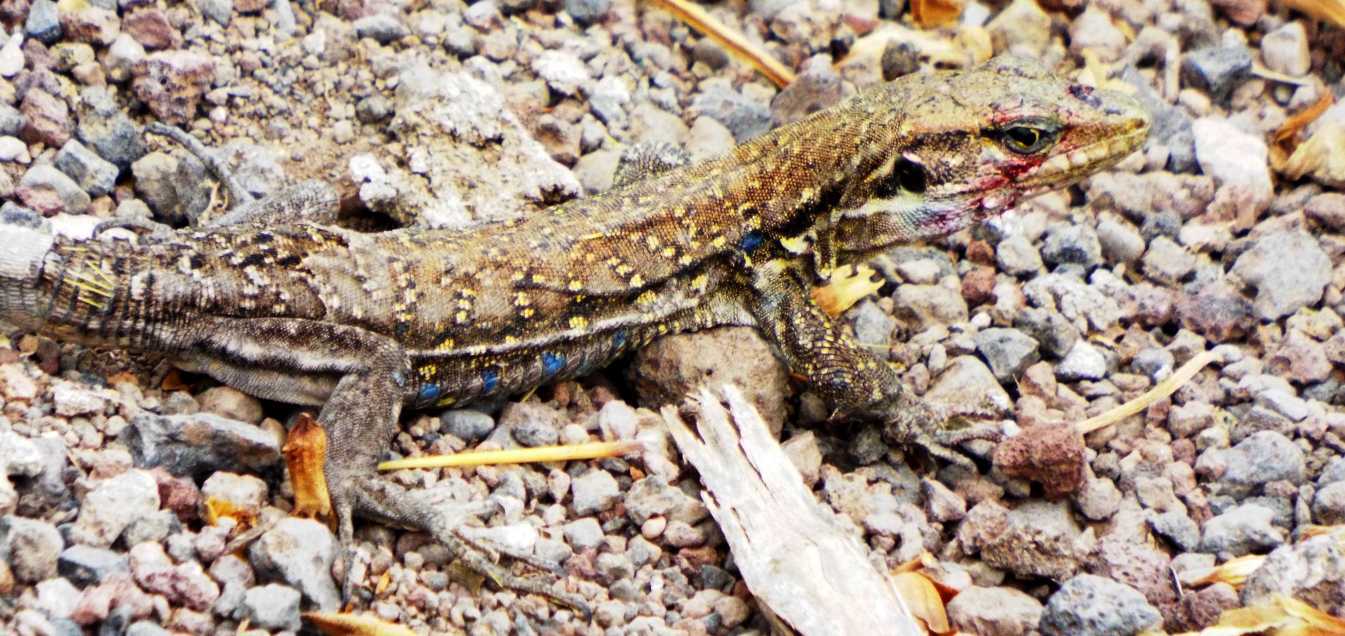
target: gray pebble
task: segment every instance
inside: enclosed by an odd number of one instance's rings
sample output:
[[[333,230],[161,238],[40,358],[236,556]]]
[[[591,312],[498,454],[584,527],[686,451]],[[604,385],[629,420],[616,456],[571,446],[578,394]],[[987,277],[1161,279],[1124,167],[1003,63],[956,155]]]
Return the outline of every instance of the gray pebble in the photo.
[[[599,554],[595,561],[596,571],[607,581],[616,581],[634,575],[634,567],[630,560],[624,553],[605,553]]]
[[[60,170],[73,179],[91,196],[99,196],[111,193],[115,186],[119,171],[116,165],[105,160],[76,140],[72,139],[64,144],[56,156],[54,164]]]
[[[25,121],[23,114],[16,108],[7,104],[0,103],[0,136],[17,136]]]
[[[70,536],[74,542],[100,547],[109,547],[132,522],[152,514],[158,510],[160,502],[157,484],[151,474],[142,470],[131,470],[99,482],[82,502],[78,516],[71,529]]]
[[[130,625],[125,632],[125,636],[170,636],[171,633],[153,621],[146,620],[139,621]]]
[[[137,465],[163,467],[173,474],[181,476],[205,476],[223,468],[253,472],[261,472],[278,465],[281,459],[280,444],[276,437],[264,429],[208,413],[198,413],[179,415],[158,415],[147,413],[134,417],[120,439],[128,446]]]
[[[1137,228],[1132,224],[1113,215],[1104,215],[1099,220],[1096,231],[1099,242],[1105,255],[1109,261],[1120,263],[1134,261],[1144,252],[1146,245]]]
[[[52,44],[61,36],[62,32],[56,3],[52,0],[33,0],[29,8],[27,17],[24,24],[24,30],[30,36],[46,44]]]
[[[36,583],[56,576],[58,571],[58,557],[64,546],[64,540],[55,526],[44,521],[12,515],[0,516],[0,558],[8,562],[14,576],[20,581],[27,583]]]
[[[244,616],[261,629],[297,631],[301,626],[299,610],[301,595],[295,588],[275,583],[251,588],[246,591],[243,601]]]
[[[57,563],[59,574],[77,584],[83,586],[100,582],[113,573],[130,571],[126,555],[112,550],[83,545],[75,545],[67,548],[60,553]]]
[[[597,547],[602,544],[604,536],[601,527],[593,517],[584,517],[566,524],[562,528],[563,535],[572,548],[579,550]]]
[[[316,521],[291,517],[283,519],[253,543],[249,551],[250,559],[259,576],[276,578],[300,590],[307,601],[326,611],[335,610],[340,604],[340,596],[331,574],[331,567],[337,552],[337,541],[326,525]]]
[[[1198,550],[1200,543],[1200,530],[1196,523],[1180,510],[1174,509],[1163,513],[1150,516],[1148,520],[1150,526],[1155,533],[1169,541],[1180,550],[1188,552]]]
[[[1196,266],[1196,257],[1174,241],[1166,236],[1159,236],[1150,243],[1148,251],[1143,255],[1143,270],[1146,276],[1160,283],[1175,285],[1184,279]]]
[[[1284,543],[1285,538],[1283,530],[1272,525],[1275,514],[1271,509],[1255,504],[1246,504],[1234,508],[1212,518],[1205,523],[1200,546],[1201,551],[1221,554],[1231,557],[1239,556],[1272,548]]]
[[[1108,368],[1107,358],[1102,351],[1087,341],[1078,340],[1056,369],[1056,375],[1058,379],[1067,382],[1081,380],[1099,380],[1106,376]]]
[[[373,39],[381,44],[389,44],[409,35],[410,31],[397,15],[389,13],[378,13],[357,19],[353,24],[357,35],[362,38],[366,37]]]
[[[1175,360],[1173,354],[1168,350],[1160,348],[1151,348],[1140,351],[1131,361],[1131,367],[1135,372],[1143,374],[1156,382],[1166,378],[1174,370]]]
[[[1266,67],[1273,71],[1294,76],[1306,75],[1311,69],[1311,58],[1307,33],[1301,21],[1295,20],[1284,24],[1278,28],[1266,34],[1261,41],[1261,54]]]
[[[1102,248],[1095,230],[1087,225],[1062,224],[1051,227],[1043,241],[1042,256],[1050,265],[1075,264],[1090,268],[1094,267],[1102,263]]]
[[[1331,260],[1322,249],[1316,238],[1302,231],[1282,231],[1260,236],[1254,240],[1251,248],[1239,256],[1231,272],[1257,288],[1254,307],[1258,316],[1265,320],[1274,320],[1316,303],[1321,298],[1326,285],[1330,282],[1332,269]]]
[[[1269,482],[1282,480],[1300,484],[1305,476],[1305,459],[1302,449],[1283,434],[1275,431],[1260,431],[1249,436],[1231,449],[1211,452],[1224,454],[1222,459],[1228,466],[1218,480],[1219,491],[1237,496],[1254,492]],[[1197,462],[1197,470],[1204,459],[1203,455]]]
[[[1335,481],[1317,490],[1313,497],[1311,510],[1315,521],[1320,524],[1333,525],[1345,523],[1345,481]]]
[[[573,480],[571,488],[573,505],[576,513],[580,515],[587,515],[603,511],[610,508],[620,494],[620,490],[615,478],[605,470],[594,469]]]
[[[1003,328],[990,328],[978,332],[975,337],[977,351],[985,358],[997,380],[1001,382],[1011,382],[1021,375],[1026,368],[1039,360],[1037,341],[1017,329]]]
[[[97,155],[123,169],[127,169],[147,152],[144,141],[138,129],[125,113],[120,111],[106,112],[99,108],[82,111],[78,120],[77,137],[90,147]]]
[[[1159,623],[1163,616],[1135,589],[1113,580],[1085,573],[1068,580],[1049,598],[1037,628],[1046,636],[1107,636],[1138,633]]]
[[[1063,358],[1070,352],[1081,337],[1079,331],[1072,323],[1059,313],[1049,309],[1029,307],[1021,310],[1014,317],[1014,327],[1022,331],[1039,344],[1041,352],[1051,357]]]
[[[196,5],[204,15],[222,26],[228,26],[231,20],[234,7],[234,0],[197,0]]]
[[[1244,45],[1210,47],[1184,53],[1180,73],[1183,84],[1205,91],[1216,101],[1225,101],[1235,87],[1250,76],[1252,69],[1252,54]]]
[[[611,9],[611,0],[564,0],[564,10],[579,24],[585,26],[602,20]]]
[[[999,243],[996,248],[996,260],[1001,269],[1006,273],[1017,276],[1034,274],[1042,270],[1043,264],[1041,255],[1037,249],[1027,237],[1014,233]]]
[[[692,111],[711,117],[723,124],[732,132],[736,141],[740,144],[769,130],[771,126],[771,113],[768,107],[726,87],[716,85],[698,94],[693,101]]]
[[[180,531],[182,526],[175,514],[169,510],[158,510],[151,514],[147,514],[132,521],[123,532],[123,540],[128,546],[143,542],[160,542]]]
[[[495,420],[490,416],[479,411],[467,409],[445,411],[439,418],[444,431],[470,443],[482,440],[495,428]]]

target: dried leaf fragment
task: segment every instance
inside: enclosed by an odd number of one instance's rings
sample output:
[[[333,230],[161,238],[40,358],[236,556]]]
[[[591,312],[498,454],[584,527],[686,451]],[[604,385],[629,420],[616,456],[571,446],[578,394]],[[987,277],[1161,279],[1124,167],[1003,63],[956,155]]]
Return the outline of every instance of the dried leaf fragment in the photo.
[[[1345,542],[1345,525],[1325,525],[1311,524],[1299,527],[1299,541],[1305,541],[1315,537],[1341,533],[1340,541]]]
[[[616,441],[612,442],[590,442],[578,444],[497,450],[464,452],[451,455],[437,455],[407,458],[379,463],[379,470],[393,470],[419,468],[463,467],[489,465],[525,463],[543,463],[618,457],[643,450],[643,445],[637,441]]]
[[[1334,102],[1334,95],[1329,91],[1324,91],[1321,98],[1307,107],[1302,109],[1286,119],[1285,123],[1273,134],[1270,149],[1270,164],[1278,172],[1283,172],[1288,158],[1295,150],[1299,143],[1298,138],[1300,133],[1309,125],[1323,114]]]
[[[295,424],[289,432],[282,450],[290,474],[295,497],[294,516],[313,518],[329,518],[331,514],[331,503],[324,471],[327,441],[325,432],[312,415],[306,412],[300,414]]]
[[[1341,28],[1345,28],[1345,0],[1283,0],[1285,5],[1319,19],[1329,21]]]
[[[867,266],[844,266],[831,271],[828,284],[812,288],[811,295],[813,301],[829,315],[835,317],[841,314],[863,298],[878,291],[883,286],[883,280],[873,280],[875,271]]]
[[[215,497],[208,497],[204,503],[206,523],[213,526],[218,524],[223,518],[229,518],[234,520],[239,529],[250,527],[256,522],[256,516],[252,511],[239,508],[229,501]]]
[[[1237,557],[1217,566],[1182,573],[1181,577],[1183,585],[1197,587],[1222,582],[1239,589],[1244,583],[1249,575],[1262,565],[1265,559],[1265,555],[1246,555],[1241,557]]]
[[[894,578],[898,593],[914,615],[918,619],[933,633],[940,634],[951,632],[943,599],[932,581],[922,573],[915,571],[897,573]]]
[[[1345,636],[1345,619],[1334,617],[1303,602],[1286,595],[1276,594],[1266,598],[1263,602],[1249,607],[1226,610],[1221,614],[1218,623],[1203,630],[1187,634],[1202,636],[1236,636],[1265,633],[1275,636]]]
[[[915,24],[923,29],[935,28],[951,24],[959,18],[966,6],[966,0],[913,0],[910,4],[910,11]]]
[[[328,636],[414,636],[415,632],[403,626],[385,621],[367,614],[358,614],[323,612],[306,612],[301,616],[319,629],[319,631]]]
[[[1296,149],[1283,166],[1283,172],[1289,179],[1297,179],[1307,175],[1326,186],[1338,188],[1345,187],[1345,122],[1332,122],[1321,127],[1307,140]]]
[[[1172,394],[1201,370],[1215,359],[1215,354],[1209,351],[1204,351],[1194,357],[1148,391],[1135,399],[1122,404],[1110,410],[1077,424],[1075,429],[1081,434],[1088,434],[1142,411],[1150,405]]]
[[[773,83],[782,88],[792,83],[796,77],[794,72],[761,47],[749,41],[740,33],[730,28],[715,18],[701,7],[686,0],[653,0],[655,4],[662,7],[686,24],[727,49],[730,54],[745,61],[764,75]]]

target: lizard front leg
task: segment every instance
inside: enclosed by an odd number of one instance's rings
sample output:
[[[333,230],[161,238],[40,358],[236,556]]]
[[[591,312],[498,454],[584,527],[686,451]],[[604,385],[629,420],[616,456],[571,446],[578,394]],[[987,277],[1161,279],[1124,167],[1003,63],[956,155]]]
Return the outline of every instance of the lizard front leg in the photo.
[[[971,461],[951,447],[972,439],[993,439],[999,436],[998,426],[987,423],[969,425],[961,420],[988,416],[987,410],[975,405],[944,406],[920,399],[904,388],[898,375],[889,365],[861,347],[823,310],[811,299],[806,278],[791,261],[779,259],[764,262],[754,269],[752,281],[754,292],[751,308],[760,330],[775,346],[778,353],[794,375],[803,377],[810,387],[820,395],[837,416],[852,416],[883,422],[885,436],[892,442],[925,447],[932,455],[965,465]]]
[[[383,458],[395,433],[411,370],[408,356],[395,340],[355,327],[311,320],[266,318],[218,320],[203,341],[196,343],[192,366],[262,398],[305,404],[323,401],[317,393],[324,383],[336,379],[317,417],[329,436],[324,471],[347,567],[342,596],[351,601],[355,583],[351,576],[354,539],[353,517],[358,516],[431,533],[468,567],[507,589],[544,596],[587,613],[586,605],[575,596],[554,591],[542,581],[518,577],[492,561],[457,535],[458,518],[430,506],[377,474],[377,463]]]

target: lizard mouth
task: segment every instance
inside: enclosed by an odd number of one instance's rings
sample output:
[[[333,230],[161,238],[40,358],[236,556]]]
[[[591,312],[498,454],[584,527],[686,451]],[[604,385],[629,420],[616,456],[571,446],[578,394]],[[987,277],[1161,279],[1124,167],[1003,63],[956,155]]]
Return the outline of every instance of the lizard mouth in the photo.
[[[1135,150],[1147,136],[1149,126],[1143,125],[1133,130],[1058,154],[1043,162],[1024,179],[1021,190],[1024,195],[1031,195],[1055,188],[1115,164]]]

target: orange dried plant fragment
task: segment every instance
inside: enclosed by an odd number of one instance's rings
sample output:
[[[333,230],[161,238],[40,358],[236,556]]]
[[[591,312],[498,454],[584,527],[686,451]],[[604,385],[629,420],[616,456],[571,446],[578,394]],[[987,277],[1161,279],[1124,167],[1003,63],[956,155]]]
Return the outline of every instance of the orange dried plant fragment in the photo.
[[[812,300],[829,315],[833,317],[838,316],[863,298],[878,291],[883,285],[883,280],[872,280],[876,272],[867,266],[861,265],[857,267],[846,266],[835,269],[830,274],[827,285],[812,288],[811,293]]]
[[[295,497],[293,515],[311,518],[329,518],[331,514],[331,503],[324,472],[327,439],[325,432],[310,413],[301,413],[288,434],[282,450],[290,474]]]

